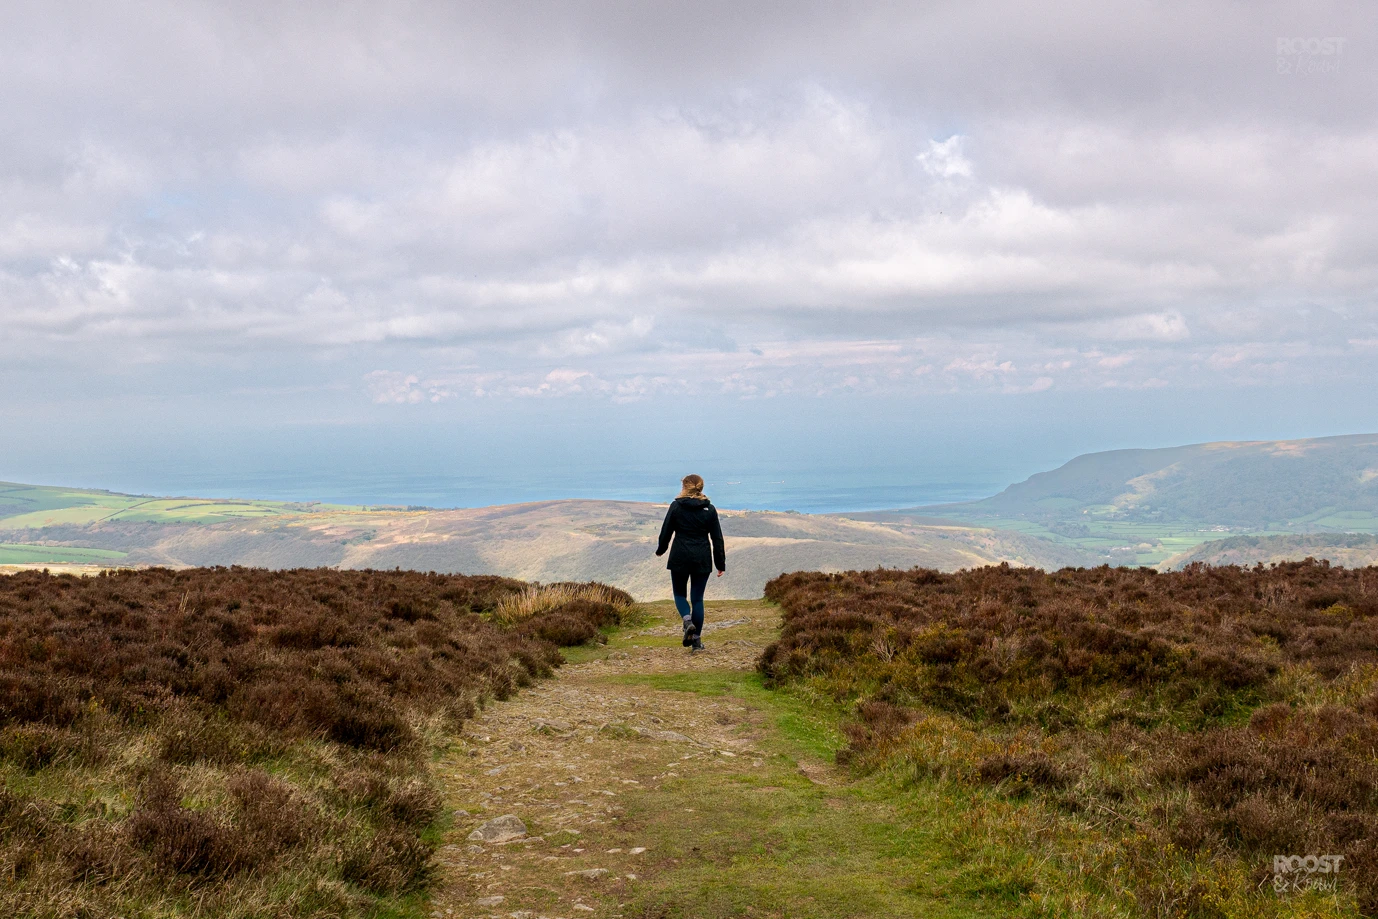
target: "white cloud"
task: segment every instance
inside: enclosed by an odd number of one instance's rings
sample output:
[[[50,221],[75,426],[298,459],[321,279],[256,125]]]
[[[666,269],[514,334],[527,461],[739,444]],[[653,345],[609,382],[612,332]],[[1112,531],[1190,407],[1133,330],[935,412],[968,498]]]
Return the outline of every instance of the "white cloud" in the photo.
[[[364,377],[365,383],[375,403],[382,404],[418,404],[424,402],[439,402],[452,397],[455,394],[435,381],[423,381],[415,374],[403,374],[396,371],[372,371]]]
[[[940,179],[971,178],[973,173],[971,163],[963,154],[962,149],[964,138],[960,135],[953,135],[943,142],[930,141],[928,150],[918,155],[917,160],[929,174]]]
[[[1022,394],[1043,392],[1053,387],[1054,378],[1046,376],[1042,376],[1035,379],[1030,383],[1024,385],[1008,384],[1002,387],[1002,392],[1009,394]]]
[[[1104,320],[1080,323],[1077,331],[1087,339],[1102,342],[1124,342],[1128,343],[1146,341],[1169,343],[1184,341],[1192,336],[1184,316],[1178,311],[1163,313],[1137,313]]]
[[[753,8],[719,20],[710,4],[608,14],[599,4],[562,4],[558,10],[417,3],[405,15],[367,4],[327,14],[304,7],[148,3],[134,19],[97,4],[18,15],[0,44],[0,96],[12,124],[0,146],[0,357],[106,369],[235,361],[288,376],[357,380],[370,367],[429,368],[368,377],[363,391],[382,404],[425,402],[475,394],[640,399],[667,393],[723,391],[750,397],[863,389],[870,391],[1179,385],[1194,367],[1223,384],[1249,385],[1281,367],[1344,374],[1365,363],[1354,342],[1378,338],[1371,242],[1378,234],[1378,135],[1366,113],[1374,78],[1358,70],[1330,82],[1273,81],[1268,46],[1290,7],[1116,16],[1091,3],[1032,13],[1012,4],[866,9],[844,17],[828,4],[805,4],[788,18]],[[990,15],[1009,23],[1015,41],[983,26]],[[1350,28],[1359,35],[1373,14],[1354,12]],[[829,56],[804,54],[826,37]]]

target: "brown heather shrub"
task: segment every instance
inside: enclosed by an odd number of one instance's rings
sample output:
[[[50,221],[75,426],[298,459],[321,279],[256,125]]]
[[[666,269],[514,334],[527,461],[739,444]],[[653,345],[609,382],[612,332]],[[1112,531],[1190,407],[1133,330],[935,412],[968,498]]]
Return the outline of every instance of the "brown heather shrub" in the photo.
[[[501,602],[530,590],[512,579],[403,572],[216,568],[109,572],[89,579],[33,571],[0,578],[0,873],[0,915],[120,915],[200,909],[273,916],[373,914],[381,898],[412,891],[429,879],[434,848],[421,835],[439,814],[442,800],[428,774],[428,739],[472,716],[479,706],[549,674],[562,660],[556,646],[583,643],[626,614],[631,598],[603,585],[558,585],[562,599],[507,628],[488,620]]]
[[[579,645],[601,636],[598,627],[588,619],[560,608],[525,621],[518,628],[521,634],[531,635],[542,640],[565,646]]]
[[[375,893],[399,893],[422,886],[433,872],[430,848],[413,834],[390,828],[383,828],[369,838],[360,842],[346,852],[340,864],[340,873],[343,878]]]
[[[281,852],[303,844],[315,837],[318,827],[314,816],[287,783],[259,770],[237,772],[230,777],[227,787],[234,804],[234,821],[237,832],[257,851],[260,858],[270,858]],[[429,823],[439,805],[428,812],[422,826]]]
[[[560,658],[550,644],[527,640],[538,628],[513,633],[490,627],[478,617],[526,586],[508,579],[399,572],[307,570],[273,572],[240,568],[122,571],[86,579],[31,572],[0,578],[0,724],[70,725],[92,704],[136,721],[179,706],[222,711],[232,721],[247,722],[292,735],[320,735],[347,745],[387,751],[414,741],[402,710],[409,704],[454,709],[463,718],[465,701],[486,695],[505,697],[523,680],[548,675]],[[554,637],[592,637],[567,619],[586,618],[596,627],[616,619],[609,609],[579,600],[555,611],[564,627],[546,630]],[[167,754],[174,759],[194,758],[199,743],[209,759],[223,758],[233,731],[209,725]]]
[[[782,681],[810,675],[833,675],[853,689],[903,705],[921,703],[994,721],[1043,721],[1047,704],[1117,692],[1146,704],[1132,715],[1154,721],[1155,703],[1167,701],[1166,720],[1207,724],[1229,711],[1252,708],[1279,667],[1301,664],[1330,680],[1360,664],[1378,664],[1378,569],[1345,570],[1314,562],[1255,569],[1192,567],[1176,574],[1125,568],[1069,569],[1051,573],[1002,565],[949,574],[926,570],[784,575],[767,583],[766,597],[781,603],[786,612],[781,640],[766,649],[759,666],[769,680]]]
[[[7,724],[0,732],[0,757],[31,773],[52,766],[98,761],[101,756],[98,748],[93,749],[90,737],[69,729],[43,724],[20,724]]]
[[[600,629],[620,623],[632,606],[632,597],[623,591],[600,584],[576,584],[561,582],[552,585],[533,587],[500,603],[493,616],[494,621],[516,625],[517,632],[562,646],[580,645],[593,640],[606,642]]]
[[[782,638],[764,651],[758,667],[772,684],[804,680],[858,704],[842,757],[864,768],[896,768],[902,776],[981,783],[1009,796],[1039,795],[1057,810],[1115,820],[1126,835],[1125,863],[1105,867],[1132,885],[1145,913],[1214,916],[1207,875],[1168,898],[1182,882],[1172,851],[1246,867],[1258,889],[1268,893],[1274,854],[1343,854],[1342,882],[1366,916],[1378,916],[1378,587],[1378,568],[1348,570],[1310,561],[1254,568],[1192,566],[1176,574],[1124,568],[1068,569],[1052,573],[1002,566],[945,574],[929,570],[791,574],[770,581],[765,593],[785,610]],[[933,733],[944,717],[961,722],[962,745]]]
[[[384,811],[389,818],[401,825],[418,829],[430,824],[441,808],[442,802],[440,795],[435,788],[428,783],[410,779],[399,787],[392,788],[381,802]]]
[[[60,857],[67,870],[69,882],[74,885],[104,886],[120,879],[134,877],[140,869],[138,856],[127,844],[127,833],[104,821],[93,820],[85,823],[66,834],[60,849]]]
[[[190,765],[197,763],[224,765],[270,759],[280,756],[286,751],[289,742],[282,735],[262,725],[250,722],[236,722],[222,716],[208,717],[196,711],[173,712],[160,719],[158,734],[158,756],[164,763]]]
[[[980,780],[991,784],[1007,783],[1007,789],[1020,794],[1036,788],[1062,788],[1071,782],[1066,770],[1045,753],[1033,751],[1022,753],[1002,752],[981,760],[979,768]]]
[[[257,865],[261,855],[242,834],[237,834],[229,824],[208,811],[189,809],[180,805],[181,794],[176,780],[165,772],[156,772],[146,781],[139,806],[125,823],[125,831],[132,846],[148,854],[156,866],[165,872],[211,878],[222,878]]]

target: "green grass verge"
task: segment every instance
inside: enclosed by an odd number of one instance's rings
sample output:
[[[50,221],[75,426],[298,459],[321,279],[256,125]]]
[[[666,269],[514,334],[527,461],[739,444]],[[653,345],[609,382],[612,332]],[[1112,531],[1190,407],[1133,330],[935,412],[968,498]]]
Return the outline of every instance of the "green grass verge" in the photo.
[[[614,681],[729,700],[755,713],[764,729],[756,744],[765,754],[754,768],[739,758],[724,761],[735,766],[712,781],[685,778],[630,800],[623,825],[661,856],[659,865],[625,915],[719,919],[730,917],[871,917],[875,916],[1006,917],[1045,915],[1047,910],[1030,894],[1058,882],[1019,832],[992,832],[991,803],[959,790],[935,786],[904,789],[884,776],[856,779],[830,766],[844,741],[838,726],[844,713],[838,706],[799,690],[766,690],[758,673],[735,671],[704,671],[687,673],[617,676]],[[1004,821],[1010,806],[994,802]],[[809,769],[824,785],[807,778],[802,769]]]
[[[808,917],[812,919],[857,919],[861,917],[1122,917],[1154,915],[1105,873],[1107,854],[1119,851],[1126,841],[1104,832],[1095,817],[1070,818],[1038,798],[1013,798],[996,791],[891,768],[860,777],[830,766],[844,741],[837,727],[846,713],[800,684],[783,690],[767,690],[756,673],[706,671],[691,673],[617,676],[612,681],[729,700],[758,714],[764,727],[756,744],[765,754],[754,769],[735,759],[717,776],[678,779],[629,800],[621,828],[659,854],[660,862],[624,915],[667,919],[727,919],[731,917]],[[1206,876],[1203,902],[1217,897],[1225,916],[1237,915],[1228,907],[1261,903],[1250,895],[1255,882],[1245,873],[1211,876],[1183,852],[1177,873],[1185,884]],[[1269,901],[1259,917],[1355,917],[1353,904],[1316,894]]]

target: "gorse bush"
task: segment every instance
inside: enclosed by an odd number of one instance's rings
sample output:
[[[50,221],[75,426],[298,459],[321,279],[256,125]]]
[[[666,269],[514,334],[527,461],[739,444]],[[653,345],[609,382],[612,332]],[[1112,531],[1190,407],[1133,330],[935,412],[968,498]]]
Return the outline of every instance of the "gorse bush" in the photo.
[[[0,913],[7,915],[363,915],[376,911],[378,899],[406,894],[428,881],[433,849],[425,834],[442,806],[426,765],[444,739],[489,698],[502,698],[559,666],[558,646],[586,642],[626,611],[617,593],[600,585],[568,585],[570,598],[509,629],[487,621],[498,605],[529,591],[519,580],[405,572],[221,569],[116,571],[89,579],[32,572],[0,578],[0,874]]]
[[[1196,565],[1177,573],[1107,567],[1046,572],[1000,566],[946,574],[925,570],[785,575],[767,584],[767,595],[785,608],[783,637],[764,651],[759,667],[771,683],[800,682],[858,704],[843,757],[863,769],[891,769],[913,781],[956,781],[1036,803],[1071,820],[1090,817],[1119,828],[1119,844],[1099,862],[1101,876],[1129,884],[1143,913],[1214,916],[1230,898],[1272,897],[1274,855],[1345,855],[1339,882],[1365,915],[1378,915],[1378,568],[1347,570],[1309,561],[1253,569]]]

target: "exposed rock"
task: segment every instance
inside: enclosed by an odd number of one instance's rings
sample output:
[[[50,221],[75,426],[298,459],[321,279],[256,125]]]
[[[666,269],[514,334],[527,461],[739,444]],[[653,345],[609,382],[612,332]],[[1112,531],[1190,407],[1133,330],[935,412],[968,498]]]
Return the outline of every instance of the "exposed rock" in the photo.
[[[666,741],[681,743],[694,743],[693,739],[676,731],[664,731],[656,732],[655,736],[659,739]]]
[[[475,842],[500,843],[506,842],[526,836],[527,829],[523,821],[515,815],[507,814],[490,820],[479,826],[469,834],[468,839]]]
[[[608,874],[608,869],[600,868],[593,868],[582,870],[565,872],[565,876],[575,876],[592,880],[600,879]]]
[[[497,895],[480,898],[474,901],[474,905],[481,908],[498,906],[505,901],[505,897],[500,895]]]
[[[533,719],[532,724],[533,732],[549,734],[565,733],[571,731],[573,726],[566,722],[552,719]]]

